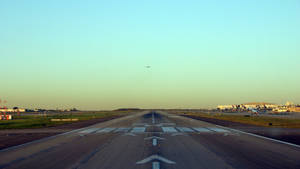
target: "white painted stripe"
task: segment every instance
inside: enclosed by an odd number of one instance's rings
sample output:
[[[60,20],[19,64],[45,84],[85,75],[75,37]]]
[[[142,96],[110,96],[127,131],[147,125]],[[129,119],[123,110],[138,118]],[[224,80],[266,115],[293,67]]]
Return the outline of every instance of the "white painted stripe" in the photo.
[[[173,127],[162,127],[163,132],[172,133],[174,133],[178,131]]]
[[[160,163],[158,162],[152,162],[152,169],[160,169]]]
[[[208,128],[198,127],[194,127],[193,129],[199,132],[201,132],[205,133],[206,131],[206,133],[211,132],[213,131],[206,129]]]
[[[114,132],[127,132],[131,129],[130,128],[122,127],[121,128],[117,128]]]
[[[112,131],[116,128],[104,128],[101,130],[99,130],[95,133],[107,133]]]
[[[152,142],[154,147],[155,146],[157,145],[157,139],[155,138],[153,138]]]
[[[195,131],[187,127],[176,127],[179,131],[184,132],[193,132]]]
[[[230,131],[220,128],[207,127],[209,128],[207,129],[217,132],[222,133],[226,133],[230,132]]]
[[[83,130],[77,133],[84,134],[88,134],[100,129],[102,128],[88,128],[90,129]]]
[[[279,140],[275,139],[262,136],[251,133],[246,132],[235,129],[230,128],[222,126],[216,125],[216,126],[220,127],[233,131],[240,133],[241,133],[252,136],[268,140],[279,143],[288,145],[293,146],[299,148],[300,148],[300,145],[295,144]]]
[[[145,132],[146,128],[147,127],[135,127],[130,131],[133,133],[138,133]]]
[[[155,119],[153,111],[152,114],[152,123],[155,124]]]

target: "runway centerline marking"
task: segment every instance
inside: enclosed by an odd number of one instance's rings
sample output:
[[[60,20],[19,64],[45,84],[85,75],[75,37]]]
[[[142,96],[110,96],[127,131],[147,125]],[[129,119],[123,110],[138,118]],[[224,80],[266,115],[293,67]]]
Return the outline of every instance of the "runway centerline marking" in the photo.
[[[157,139],[155,138],[153,138],[152,142],[153,146],[157,146]]]
[[[152,123],[155,124],[155,119],[153,111],[152,114]]]
[[[144,138],[144,140],[147,140],[154,139],[154,138],[158,140],[165,140],[165,138],[160,137],[156,136],[152,136],[150,137]]]
[[[160,163],[158,162],[152,162],[152,169],[160,169]]]

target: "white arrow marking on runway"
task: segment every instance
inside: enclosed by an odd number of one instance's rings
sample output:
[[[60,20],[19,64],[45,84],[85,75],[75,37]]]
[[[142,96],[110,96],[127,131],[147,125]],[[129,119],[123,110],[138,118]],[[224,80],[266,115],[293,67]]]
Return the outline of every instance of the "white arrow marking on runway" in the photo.
[[[160,140],[164,140],[166,138],[163,138],[155,136],[151,136],[151,137],[144,138],[144,140],[156,139]]]
[[[164,162],[168,164],[176,164],[176,162],[172,161],[158,155],[152,155],[140,161],[136,162],[136,164],[144,164],[154,160],[160,161]]]

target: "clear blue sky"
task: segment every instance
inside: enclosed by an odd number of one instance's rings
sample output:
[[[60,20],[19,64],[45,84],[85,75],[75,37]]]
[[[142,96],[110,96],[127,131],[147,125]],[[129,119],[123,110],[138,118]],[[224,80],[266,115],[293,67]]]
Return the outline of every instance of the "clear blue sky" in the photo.
[[[0,0],[0,57],[1,65],[0,98],[8,100],[8,106],[56,108],[76,107],[82,109],[110,109],[122,107],[159,108],[190,108],[213,107],[219,104],[236,104],[253,101],[261,101],[283,103],[288,100],[300,104],[300,0],[228,0],[224,1],[214,0],[207,1],[193,0],[180,1],[176,0],[113,0],[109,1],[89,0],[53,0],[49,1],[31,0]],[[151,65],[150,70],[144,67]]]

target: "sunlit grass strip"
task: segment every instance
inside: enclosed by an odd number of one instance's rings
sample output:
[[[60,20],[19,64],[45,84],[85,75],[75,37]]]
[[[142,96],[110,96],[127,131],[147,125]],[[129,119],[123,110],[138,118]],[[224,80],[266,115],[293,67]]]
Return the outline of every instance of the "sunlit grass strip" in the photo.
[[[190,112],[186,113],[182,112],[184,113],[179,113],[185,115],[197,117],[203,117],[216,119],[229,121],[242,123],[245,124],[250,124],[260,126],[271,127],[275,127],[294,128],[300,128],[300,119],[296,119],[280,118],[274,117],[254,116],[234,115],[217,114],[199,113]]]
[[[13,117],[13,120],[6,120],[0,121],[0,129],[14,129],[35,128],[39,128],[46,127],[55,126],[68,123],[74,123],[74,122],[87,120],[103,118],[125,115],[129,113],[124,111],[121,112],[117,111],[114,111],[110,112],[94,112],[82,113],[78,112],[70,114],[52,115],[48,115],[46,116],[38,114],[36,115],[16,116]],[[77,121],[65,120],[54,121],[50,119],[78,119]]]

